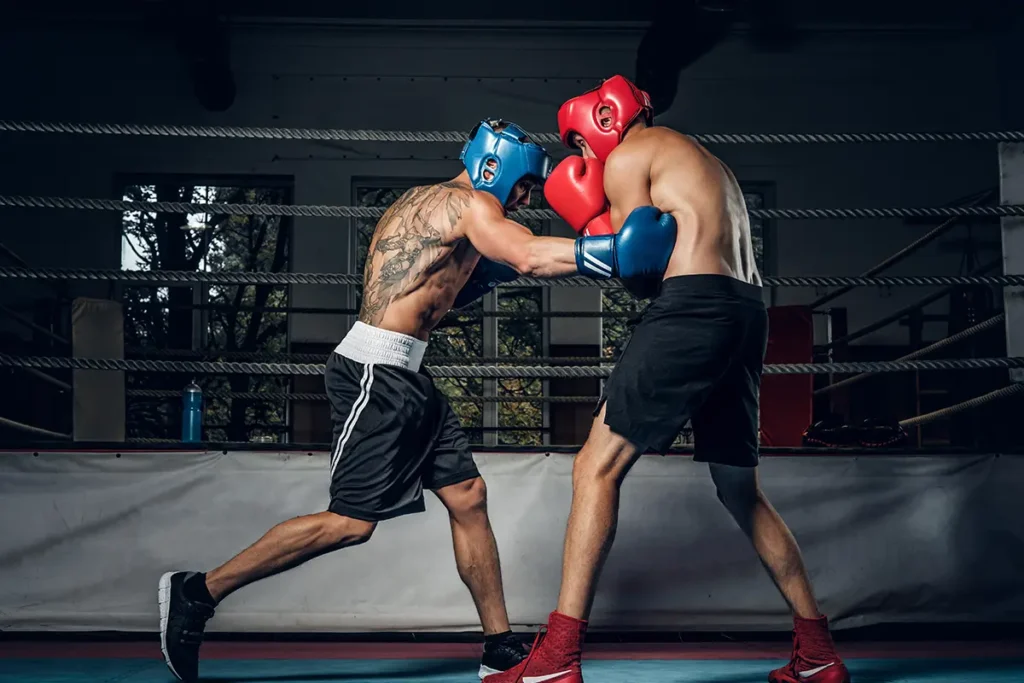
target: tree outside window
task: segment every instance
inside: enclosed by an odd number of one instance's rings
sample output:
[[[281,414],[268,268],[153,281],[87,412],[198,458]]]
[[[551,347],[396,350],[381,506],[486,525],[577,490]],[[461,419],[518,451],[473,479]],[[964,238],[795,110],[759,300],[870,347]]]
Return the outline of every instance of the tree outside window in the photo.
[[[215,285],[184,283],[180,286],[162,287],[131,285],[123,287],[122,298],[125,308],[125,344],[130,353],[140,357],[157,350],[167,350],[177,358],[238,360],[288,352],[287,312],[273,310],[289,303],[286,285]],[[130,211],[122,215],[122,268],[130,270],[282,272],[288,270],[290,249],[290,221],[281,217],[157,213]],[[182,373],[130,373],[126,380],[129,395],[127,425],[129,438],[180,439],[181,401],[131,397],[132,390],[151,389],[179,392],[194,379],[204,391],[206,410],[206,438],[213,441],[277,441],[288,435],[286,400],[255,400],[224,396],[231,393],[286,393],[292,381],[287,376],[215,375],[190,376]],[[122,187],[125,200],[255,204],[286,204],[291,202],[291,188],[281,183],[256,184],[239,179],[223,183],[201,178],[131,178]]]

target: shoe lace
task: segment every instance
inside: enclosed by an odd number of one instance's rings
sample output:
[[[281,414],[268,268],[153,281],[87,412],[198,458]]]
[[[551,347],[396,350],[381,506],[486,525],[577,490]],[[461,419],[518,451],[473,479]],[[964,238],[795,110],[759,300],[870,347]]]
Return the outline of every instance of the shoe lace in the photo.
[[[547,626],[542,626],[538,631],[533,643],[529,650],[529,652],[523,663],[522,671],[523,672],[527,671],[530,663],[535,655],[539,650],[539,646],[547,632]],[[522,679],[522,674],[517,679],[517,683],[519,683]]]
[[[795,677],[801,672],[812,669],[826,662],[809,659],[805,656],[804,652],[800,646],[799,639],[794,631],[793,638],[793,647],[789,667]]]
[[[205,624],[214,614],[213,608],[203,604],[192,602],[180,617],[179,642],[184,645],[197,646],[201,645]]]
[[[516,664],[525,659],[528,653],[526,645],[517,639],[516,640],[508,639],[495,644],[485,645],[484,650],[484,656],[511,660]]]
[[[795,677],[798,663],[803,659],[800,655],[799,638],[794,630],[792,637],[792,648],[789,666]]]

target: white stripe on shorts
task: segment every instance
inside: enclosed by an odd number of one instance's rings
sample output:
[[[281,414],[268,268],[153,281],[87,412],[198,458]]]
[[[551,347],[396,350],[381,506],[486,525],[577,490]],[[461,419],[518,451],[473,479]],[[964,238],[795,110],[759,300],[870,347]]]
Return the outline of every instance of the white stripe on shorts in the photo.
[[[331,459],[331,477],[333,477],[345,446],[352,433],[360,415],[368,403],[370,391],[373,383],[373,364],[365,364],[360,384],[360,392],[354,402],[345,423],[337,445]]]

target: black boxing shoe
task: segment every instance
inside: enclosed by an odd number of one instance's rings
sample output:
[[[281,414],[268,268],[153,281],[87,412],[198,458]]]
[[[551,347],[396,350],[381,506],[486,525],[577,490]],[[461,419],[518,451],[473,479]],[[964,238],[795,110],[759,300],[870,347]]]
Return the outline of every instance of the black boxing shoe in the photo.
[[[160,578],[158,593],[160,620],[161,649],[166,663],[171,673],[184,683],[193,683],[198,679],[199,655],[206,623],[214,615],[215,607],[202,601],[190,599],[186,596],[185,581],[199,575],[195,572],[170,572]]]
[[[487,676],[506,671],[514,667],[527,657],[527,651],[525,645],[519,640],[510,634],[496,643],[485,643],[479,671],[479,679],[483,679]]]

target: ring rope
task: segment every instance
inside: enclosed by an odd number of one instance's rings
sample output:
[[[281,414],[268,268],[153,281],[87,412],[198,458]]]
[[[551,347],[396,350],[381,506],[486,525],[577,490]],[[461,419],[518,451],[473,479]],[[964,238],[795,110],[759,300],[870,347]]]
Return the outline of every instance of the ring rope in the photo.
[[[1009,386],[952,406],[901,421],[900,426],[907,428],[930,423],[992,402],[1024,393],[1024,384],[1014,384]],[[599,397],[578,396],[532,397],[449,397],[450,401],[479,403],[498,402],[516,403],[529,402],[575,403],[587,403],[596,402]],[[272,400],[276,398],[291,400],[327,400],[326,394],[273,394],[246,392],[227,392],[220,394],[210,394],[215,398],[240,398],[256,400]],[[128,396],[152,398],[179,398],[181,392],[153,390],[128,390]],[[1,418],[0,423],[41,433],[45,435],[69,439],[69,436],[32,427]]]
[[[0,367],[18,367],[103,370],[138,372],[273,375],[322,375],[326,367],[322,364],[200,362],[165,360],[135,360],[47,357],[23,357],[0,354]],[[868,372],[888,372],[1009,368],[1024,368],[1024,357],[945,360],[881,361],[834,363],[769,364],[764,366],[764,374],[842,374]],[[475,366],[431,365],[426,367],[432,377],[459,378],[607,378],[614,368],[607,366],[552,367],[536,366]]]
[[[932,422],[1003,399],[1024,394],[1024,384],[1018,383],[988,393],[949,407],[904,420],[899,423],[901,427],[914,427]]]
[[[15,430],[33,434],[43,436],[64,440],[71,440],[71,435],[61,433],[29,425],[2,417],[0,417],[0,424]]]
[[[931,293],[915,302],[843,336],[833,340],[822,346],[821,349],[825,351],[831,350],[841,346],[848,345],[853,341],[886,327],[901,320],[906,316],[921,310],[925,307],[950,295],[955,292],[957,286],[945,286],[940,289]],[[994,259],[970,270],[968,276],[979,276],[1002,267],[1001,259]]]
[[[1002,323],[1005,319],[1005,313],[1000,313],[992,318],[965,329],[960,332],[896,359],[899,362],[912,360],[959,342]],[[812,395],[818,396],[858,382],[870,376],[869,374],[858,374],[835,383],[815,390]]]
[[[329,354],[298,353],[271,353],[252,351],[198,351],[183,349],[152,349],[136,347],[129,347],[124,350],[127,355],[143,357],[159,356],[169,358],[187,358],[203,360],[244,360],[270,362],[322,363]],[[617,358],[600,356],[557,356],[553,357],[537,356],[456,356],[428,355],[423,358],[426,363],[467,364],[579,364],[593,365],[603,363],[614,363]]]
[[[447,400],[456,403],[596,403],[600,396],[465,396],[447,395]],[[264,401],[270,402],[279,400],[296,401],[325,401],[329,398],[326,394],[314,393],[256,392],[213,392],[204,394],[205,399],[241,400]],[[180,399],[183,392],[172,390],[157,390],[129,389],[125,395],[131,398],[152,399]]]
[[[1024,393],[1024,384],[1014,384],[1009,386],[952,406],[901,421],[900,426],[905,428],[918,426],[939,420],[992,402]],[[538,402],[540,398],[551,402],[564,403],[583,403],[596,402],[598,397],[576,396],[562,397],[450,397],[450,400],[458,402]],[[127,395],[136,396],[178,398],[181,393],[170,391],[163,392],[148,390],[130,390]],[[255,400],[271,400],[274,396],[269,394],[236,392],[235,398],[251,398]],[[297,398],[288,400],[327,400],[326,394],[295,394],[294,396],[308,396],[317,398]],[[70,438],[69,436],[14,423],[16,425],[57,437]],[[226,397],[228,394],[215,394],[214,397]],[[0,417],[0,422],[7,423],[11,422]],[[293,395],[277,394],[282,398]],[[129,439],[129,441],[147,441],[138,439]],[[162,441],[159,439],[151,439],[150,441]]]
[[[78,280],[83,281],[112,281],[128,283],[164,284],[169,283],[251,284],[281,285],[296,284],[325,285],[361,285],[364,276],[355,274],[247,272],[238,271],[218,272],[180,271],[139,271],[84,269],[22,268],[0,267],[0,279]],[[616,280],[594,280],[578,276],[556,279],[522,278],[499,286],[506,287],[521,287],[558,285],[563,286],[616,288],[622,285]]]
[[[0,267],[0,279],[77,280],[109,281],[154,284],[177,283],[205,283],[227,285],[243,284],[282,285],[358,285],[363,283],[363,276],[358,274],[224,271],[213,272],[191,271],[136,271],[89,269],[24,268]],[[936,286],[981,285],[1024,286],[1024,274],[990,276],[885,276],[863,277],[827,276],[779,276],[762,278],[763,285],[769,287],[782,286],[801,287],[868,286],[894,287],[899,286]],[[594,287],[610,288],[622,286],[618,280],[595,280],[580,276],[548,279],[524,277],[498,286],[505,288],[551,286]]]
[[[63,346],[71,346],[71,342],[67,339],[40,325],[39,325],[29,318],[0,303],[0,315],[5,316],[29,329],[50,339]]]
[[[239,314],[253,313],[309,315],[343,315],[354,316],[360,313],[360,309],[320,307],[248,305],[223,303],[215,304],[174,304],[164,301],[125,301],[121,304],[128,309],[209,311]],[[580,311],[560,310],[556,311],[528,310],[511,311],[505,310],[485,311],[480,308],[466,308],[450,310],[442,317],[446,320],[464,320],[495,318],[506,320],[530,320],[560,318],[580,318],[584,319],[605,318],[616,318],[629,319],[637,316],[638,312],[620,311]],[[0,315],[4,309],[0,304]]]
[[[30,208],[154,212],[186,214],[206,214],[340,218],[378,218],[387,210],[379,207],[316,205],[252,204],[130,201],[107,199],[10,195],[0,195],[0,206]],[[1024,205],[883,208],[767,209],[748,209],[748,214],[754,218],[799,220],[808,219],[857,219],[987,217],[1024,216]],[[528,219],[560,219],[552,210],[522,209],[516,212],[516,216]]]
[[[897,251],[874,266],[860,274],[863,278],[875,276],[892,266],[898,263],[944,234],[960,223],[960,218],[948,218],[927,233]],[[813,310],[819,309],[827,303],[851,291],[852,286],[845,286],[822,295],[808,306]],[[968,206],[975,206],[987,201],[994,191],[987,191],[972,201]]]
[[[12,261],[18,266],[23,267],[27,267],[28,263],[17,254],[11,250],[2,243],[0,243],[0,254],[2,254]]]
[[[70,394],[73,390],[71,385],[46,373],[30,368],[25,367],[20,369],[25,373],[35,377],[38,379],[55,387],[58,391]]]
[[[400,131],[396,130],[259,127],[125,124],[102,124],[0,120],[0,131],[17,132],[174,137],[231,138],[277,140],[286,140],[372,142],[463,143],[470,133],[461,131]],[[978,131],[972,132],[825,133],[729,134],[695,134],[690,136],[702,143],[713,144],[796,144],[914,142],[1024,142],[1024,131]],[[542,133],[530,136],[539,142],[559,143],[561,137],[556,133]]]
[[[576,318],[581,319],[630,319],[638,316],[638,312],[618,311],[572,311],[568,310],[554,311],[485,311],[478,308],[472,309],[466,308],[451,310],[443,316],[443,320],[457,320],[461,321],[489,319],[512,320],[518,321],[527,320]],[[273,314],[318,315],[358,315],[359,311],[351,309],[317,308],[313,309],[287,306],[254,306],[223,304],[213,306],[183,304],[173,308],[197,311],[206,311],[211,310],[239,314],[254,312]],[[162,310],[168,310],[169,306],[163,305],[151,306],[146,303],[132,302],[123,302],[125,308],[136,308]]]

